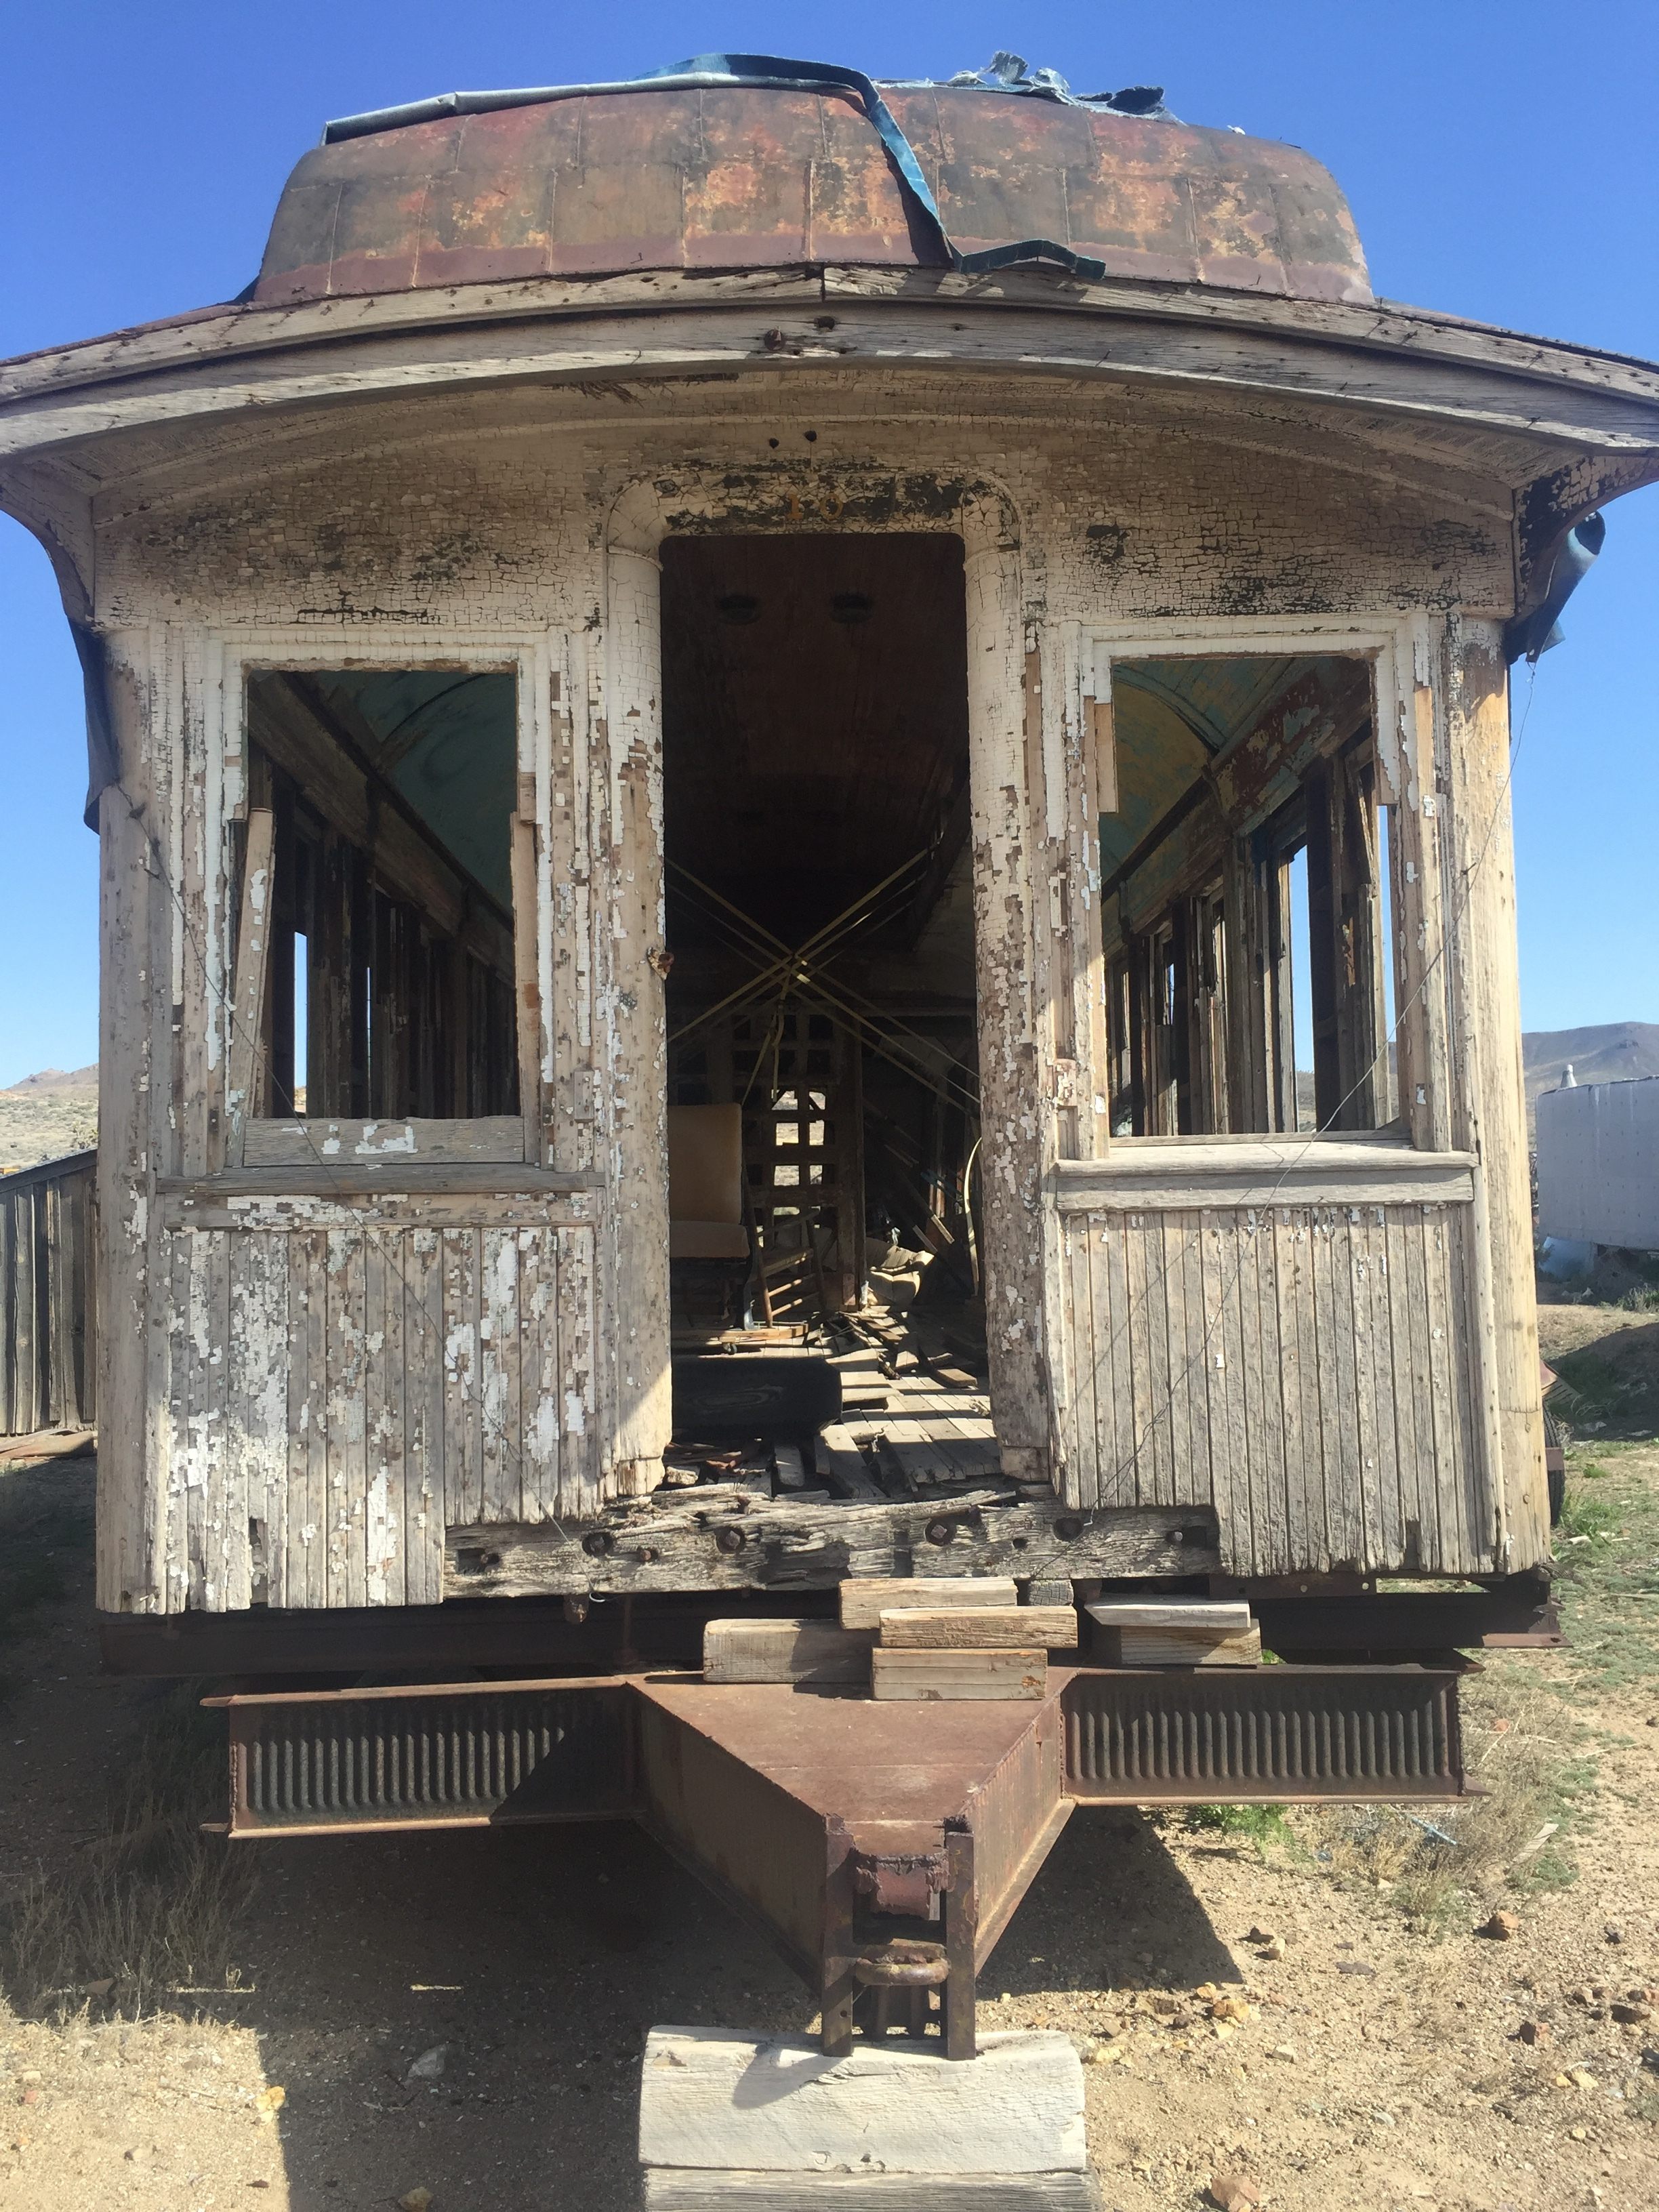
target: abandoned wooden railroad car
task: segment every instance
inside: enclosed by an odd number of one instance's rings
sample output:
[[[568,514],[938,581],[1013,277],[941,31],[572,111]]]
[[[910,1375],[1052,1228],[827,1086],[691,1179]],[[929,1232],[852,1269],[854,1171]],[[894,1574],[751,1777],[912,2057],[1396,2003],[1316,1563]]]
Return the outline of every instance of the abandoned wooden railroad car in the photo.
[[[49,550],[85,667],[103,910],[99,1596],[125,1664],[461,1666],[526,1676],[614,1668],[594,1697],[648,1705],[639,1753],[722,1695],[721,1757],[762,1759],[757,1692],[637,1688],[644,1660],[685,1654],[710,1610],[823,1612],[848,1577],[952,1576],[1249,1601],[1281,1656],[1416,1658],[1537,1626],[1549,1536],[1534,1328],[1508,793],[1508,664],[1537,647],[1613,496],[1659,476],[1659,374],[1643,364],[1376,301],[1347,207],[1327,172],[1296,149],[1176,121],[1150,96],[1079,100],[1030,78],[878,88],[854,72],[730,57],[636,84],[459,97],[331,125],[284,189],[258,277],[234,303],[9,363],[0,384],[0,497]],[[997,1879],[1021,1887],[1060,1796],[1288,1792],[1277,1768],[1109,1769],[1113,1670],[1084,1669],[1026,1777],[1042,1815]],[[1203,1685],[1217,1715],[1273,1708],[1293,1734],[1355,1669]],[[1455,1741],[1436,1766],[1355,1765],[1320,1784],[1342,1794],[1457,1787]],[[1376,1588],[1399,1575],[1485,1584],[1439,1614]],[[459,1817],[450,1803],[362,1801],[362,1818]],[[1406,1698],[1399,1666],[1357,1696]]]

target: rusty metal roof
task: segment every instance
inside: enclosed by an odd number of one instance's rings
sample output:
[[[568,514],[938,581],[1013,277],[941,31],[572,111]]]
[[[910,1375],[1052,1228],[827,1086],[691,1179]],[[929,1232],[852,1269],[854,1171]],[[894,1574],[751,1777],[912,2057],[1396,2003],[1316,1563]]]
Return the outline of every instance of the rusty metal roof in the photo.
[[[1370,302],[1373,295],[1347,204],[1327,170],[1299,149],[1246,136],[1088,105],[957,86],[880,88],[937,204],[937,223],[902,175],[856,88],[766,83],[635,87],[587,89],[337,137],[304,156],[284,188],[252,301],[261,306],[541,276],[585,276],[655,270],[725,270],[819,264],[927,268],[1022,241],[1044,240],[1098,264],[1103,274],[1322,300]]]

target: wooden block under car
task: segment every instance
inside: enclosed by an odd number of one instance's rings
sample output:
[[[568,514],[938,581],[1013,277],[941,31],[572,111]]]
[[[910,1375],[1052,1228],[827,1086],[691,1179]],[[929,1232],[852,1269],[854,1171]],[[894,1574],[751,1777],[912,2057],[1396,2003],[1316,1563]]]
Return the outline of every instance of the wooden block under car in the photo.
[[[1255,1666],[1261,1662],[1261,1629],[1252,1620],[1248,1602],[1228,1601],[1152,1601],[1103,1600],[1091,1603],[1086,1608],[1095,1626],[1091,1654],[1109,1666],[1134,1667]]]
[[[1071,1607],[1029,1605],[1002,1607],[905,1607],[884,1610],[879,1616],[882,1648],[910,1649],[1071,1648],[1078,1643],[1078,1618]]]
[[[884,1608],[1012,1607],[1018,1601],[1015,1581],[1007,1577],[850,1577],[840,1583],[840,1616],[842,1627],[876,1630]]]
[[[1047,1694],[1047,1654],[1043,1650],[1023,1648],[966,1650],[897,1648],[879,1644],[871,1653],[871,1686],[875,1699],[917,1701],[1038,1700]]]
[[[820,2206],[851,2212],[1099,2212],[1101,2197],[1086,2158],[1082,2063],[1068,2039],[1054,2033],[981,2033],[977,2057],[951,2063],[916,2042],[860,2040],[845,2057],[827,2057],[814,2039],[796,2036],[754,2037],[717,2028],[654,2027],[648,2035],[641,2072],[638,2142],[647,2212],[804,2212]]]
[[[703,1669],[705,1682],[724,1684],[753,1683],[864,1684],[868,1680],[872,1637],[868,1632],[850,1631],[830,1620],[784,1616],[781,1618],[732,1618],[708,1621],[704,1629]]]

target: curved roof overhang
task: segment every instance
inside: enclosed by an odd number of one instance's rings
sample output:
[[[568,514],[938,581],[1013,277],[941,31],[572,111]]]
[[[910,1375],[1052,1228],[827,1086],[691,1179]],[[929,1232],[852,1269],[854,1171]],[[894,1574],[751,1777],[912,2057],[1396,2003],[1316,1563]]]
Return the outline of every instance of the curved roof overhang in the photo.
[[[1409,310],[1012,270],[980,276],[950,270],[802,267],[761,271],[668,272],[582,280],[546,278],[266,307],[253,303],[213,310],[0,364],[0,501],[42,533],[45,481],[90,495],[121,477],[141,447],[152,465],[159,441],[184,458],[238,417],[246,426],[372,402],[402,406],[425,396],[565,383],[584,390],[769,372],[955,374],[978,380],[1050,378],[1161,394],[1225,422],[1272,402],[1317,416],[1328,436],[1397,453],[1420,438],[1425,456],[1444,461],[1448,438],[1468,442],[1474,469],[1510,487],[1517,499],[1522,607],[1564,531],[1607,497],[1659,477],[1659,370],[1650,365]]]

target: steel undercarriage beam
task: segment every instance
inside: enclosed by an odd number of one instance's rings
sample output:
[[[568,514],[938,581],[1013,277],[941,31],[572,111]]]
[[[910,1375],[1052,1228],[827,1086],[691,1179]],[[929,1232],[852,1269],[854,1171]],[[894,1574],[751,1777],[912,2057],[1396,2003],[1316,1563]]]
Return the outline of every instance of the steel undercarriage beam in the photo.
[[[1210,1670],[1051,1668],[1048,1696],[1035,1702],[890,1703],[781,1685],[710,1686],[692,1674],[222,1696],[229,1723],[233,1838],[633,1818],[774,1942],[820,2000],[825,2050],[844,2051],[855,2031],[938,2033],[947,2056],[973,2056],[976,1978],[1074,1808],[1087,1803],[1443,1801],[1465,1794],[1454,1668],[1288,1667]]]

